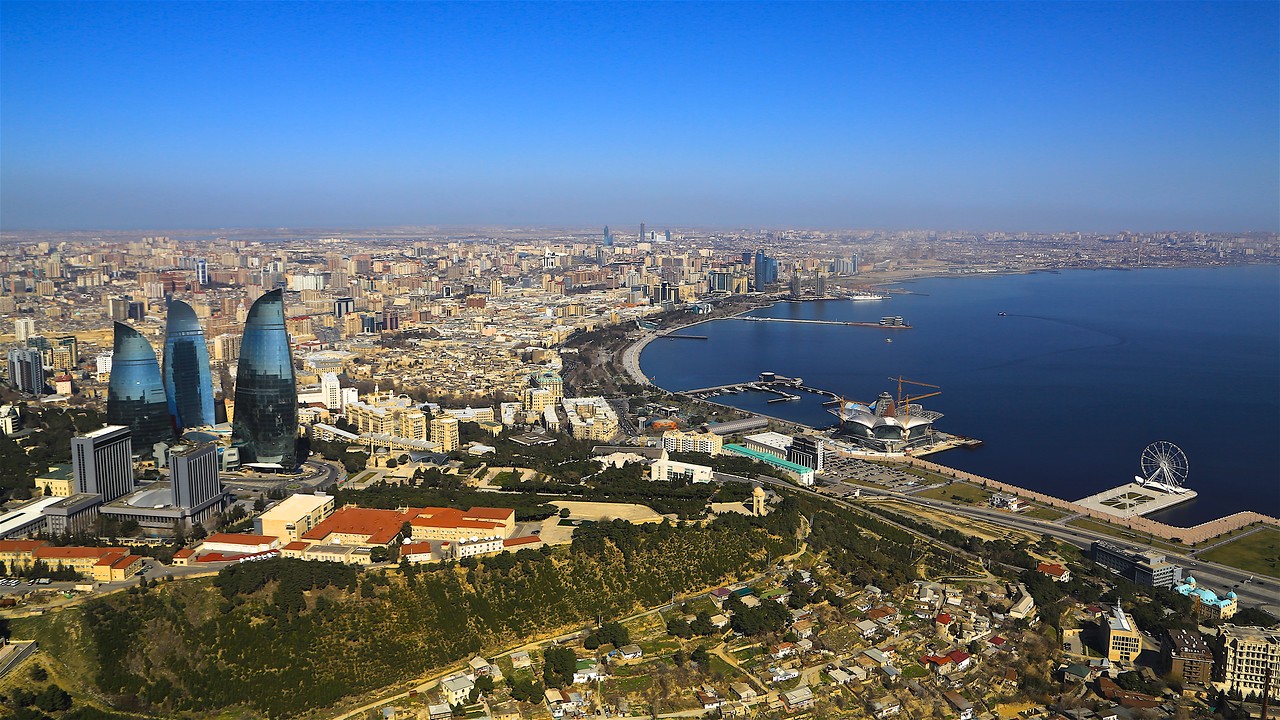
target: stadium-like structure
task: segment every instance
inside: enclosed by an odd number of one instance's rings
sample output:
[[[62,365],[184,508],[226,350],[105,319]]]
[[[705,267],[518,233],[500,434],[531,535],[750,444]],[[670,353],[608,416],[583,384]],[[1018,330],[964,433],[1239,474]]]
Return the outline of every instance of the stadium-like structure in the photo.
[[[931,444],[934,440],[933,423],[942,417],[942,413],[926,410],[920,405],[908,402],[898,403],[889,392],[882,392],[875,402],[869,404],[847,401],[842,401],[829,411],[839,419],[840,427],[837,434],[853,441],[869,450],[896,453]]]

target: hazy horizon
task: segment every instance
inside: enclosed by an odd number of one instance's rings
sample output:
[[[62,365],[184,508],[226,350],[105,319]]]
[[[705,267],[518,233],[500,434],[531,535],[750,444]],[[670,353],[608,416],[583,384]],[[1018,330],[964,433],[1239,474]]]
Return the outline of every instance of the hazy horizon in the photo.
[[[1280,3],[799,3],[788,4],[330,3],[24,3],[0,2],[0,225],[6,232],[445,227],[598,227],[785,228],[999,232],[1277,232],[1280,222]]]

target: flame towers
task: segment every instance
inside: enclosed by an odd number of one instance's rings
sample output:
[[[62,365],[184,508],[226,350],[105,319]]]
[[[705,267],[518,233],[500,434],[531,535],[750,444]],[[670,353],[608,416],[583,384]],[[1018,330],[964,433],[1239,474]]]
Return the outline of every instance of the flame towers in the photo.
[[[214,401],[209,359],[203,331],[194,310],[186,302],[174,301],[169,304],[163,360],[163,377],[168,406],[175,427],[180,431],[190,428],[215,425]]]
[[[154,443],[173,437],[173,429],[164,387],[155,353],[149,342],[139,333],[127,324],[116,322],[114,326],[114,336],[111,374],[108,388],[107,423],[113,425],[124,425],[131,429],[135,449],[150,455]]]
[[[266,293],[256,300],[247,315],[237,373],[232,431],[233,443],[239,447],[242,459],[248,463],[277,464],[286,469],[296,468],[297,400],[295,376],[285,324],[283,292],[278,289]]]

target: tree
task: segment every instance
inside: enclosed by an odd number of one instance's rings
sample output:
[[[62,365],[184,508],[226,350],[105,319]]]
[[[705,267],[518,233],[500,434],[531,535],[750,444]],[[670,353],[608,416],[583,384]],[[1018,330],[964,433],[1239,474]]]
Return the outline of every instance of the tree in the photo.
[[[550,647],[544,653],[544,663],[543,674],[546,687],[561,688],[571,685],[576,666],[577,659],[575,653],[568,648]]]
[[[370,560],[374,563],[378,563],[385,562],[389,559],[390,553],[386,547],[380,546],[374,546],[370,551]]]
[[[567,518],[570,516],[571,512],[569,508],[566,507],[559,510],[559,518]]]

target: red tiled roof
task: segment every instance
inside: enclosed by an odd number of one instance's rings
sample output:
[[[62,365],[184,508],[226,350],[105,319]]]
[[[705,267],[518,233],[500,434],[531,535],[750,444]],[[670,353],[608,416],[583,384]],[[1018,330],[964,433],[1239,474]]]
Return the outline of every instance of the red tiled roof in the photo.
[[[514,509],[508,508],[476,507],[472,507],[464,513],[464,516],[470,518],[479,518],[493,520],[505,521],[514,517]]]
[[[999,636],[993,636],[988,642],[992,645],[999,647],[1004,645],[1007,641],[1003,637]]]
[[[1043,574],[1055,577],[1061,577],[1067,572],[1066,568],[1059,564],[1040,563],[1037,568],[1037,571]]]
[[[210,552],[199,556],[197,559],[198,562],[216,562],[236,560],[247,556],[245,553],[232,553],[226,554],[219,552]]]
[[[504,540],[504,547],[509,547],[533,544],[541,542],[541,538],[537,536],[523,536]]]
[[[302,541],[294,541],[285,545],[282,549],[291,551],[298,550],[304,550],[310,546],[310,544]]]
[[[401,556],[418,554],[431,553],[431,546],[429,542],[423,542],[421,543],[411,543],[401,545],[400,550]]]
[[[302,539],[323,541],[331,534],[346,534],[364,536],[366,542],[374,544],[385,544],[393,540],[400,531],[401,525],[419,511],[411,509],[406,513],[395,510],[389,510],[353,507],[347,507],[338,510],[318,525],[302,535]]]
[[[142,557],[137,555],[128,555],[119,558],[111,564],[111,567],[117,569],[122,568],[126,568],[131,565],[142,560]]]
[[[100,558],[95,564],[95,566],[106,566],[115,567],[117,562],[126,557],[126,555],[122,553],[111,553]]]
[[[190,548],[185,548],[185,547],[175,552],[173,557],[176,559],[187,558],[194,554],[194,550]]]
[[[204,542],[209,543],[215,543],[249,545],[270,544],[278,539],[274,536],[233,533],[216,533],[205,538]]]
[[[6,553],[21,552],[28,553],[33,551],[37,548],[47,545],[47,541],[37,540],[0,540],[0,553]]]
[[[952,620],[951,616],[947,613],[940,613],[936,618],[936,622],[939,624],[946,625],[950,624]]]
[[[971,657],[968,653],[960,650],[955,650],[947,654],[947,657],[957,664],[959,664],[967,660]]]
[[[101,558],[110,554],[128,554],[128,549],[121,547],[79,547],[75,546],[59,547],[44,546],[33,551],[33,557],[37,559],[64,559],[97,557]]]

